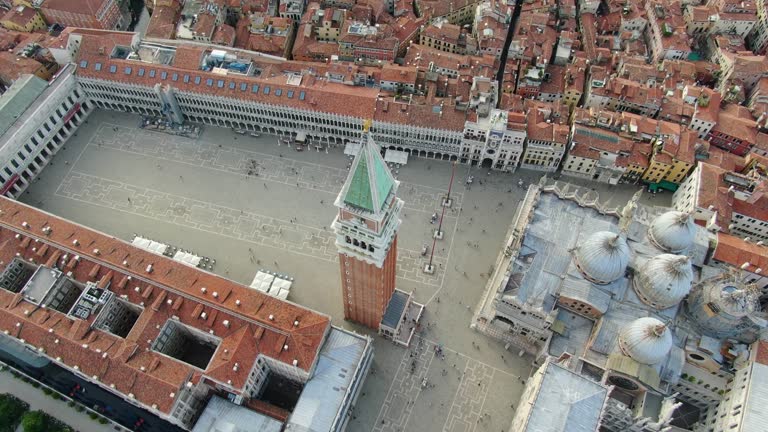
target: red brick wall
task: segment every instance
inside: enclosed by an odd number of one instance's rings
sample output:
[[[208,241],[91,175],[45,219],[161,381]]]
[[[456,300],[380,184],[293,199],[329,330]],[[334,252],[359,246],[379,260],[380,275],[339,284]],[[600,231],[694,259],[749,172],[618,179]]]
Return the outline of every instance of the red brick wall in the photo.
[[[379,324],[395,288],[396,263],[397,259],[397,237],[395,237],[381,268],[341,253],[339,254],[345,319],[359,323],[378,331]]]

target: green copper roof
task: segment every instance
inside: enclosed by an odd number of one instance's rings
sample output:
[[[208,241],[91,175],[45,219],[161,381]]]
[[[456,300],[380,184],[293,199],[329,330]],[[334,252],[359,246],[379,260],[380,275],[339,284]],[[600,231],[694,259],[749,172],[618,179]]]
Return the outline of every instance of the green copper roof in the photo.
[[[34,75],[26,75],[14,82],[8,90],[0,98],[0,134],[4,134],[22,115],[43,92],[47,87],[48,83]]]
[[[346,193],[344,197],[344,203],[375,213],[381,210],[395,182],[388,168],[382,158],[377,147],[369,137],[368,142],[364,142],[357,156]]]

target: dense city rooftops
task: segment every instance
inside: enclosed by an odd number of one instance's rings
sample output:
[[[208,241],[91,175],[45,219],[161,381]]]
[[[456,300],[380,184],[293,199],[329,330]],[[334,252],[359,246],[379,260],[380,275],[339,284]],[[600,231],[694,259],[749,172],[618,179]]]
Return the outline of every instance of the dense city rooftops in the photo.
[[[15,290],[0,289],[0,329],[65,364],[161,412],[168,413],[180,389],[190,381],[211,380],[236,392],[241,391],[257,356],[262,355],[308,372],[314,368],[320,347],[330,328],[330,318],[299,306],[279,300],[220,277],[140,249],[122,241],[5,198],[0,198],[0,240],[5,246],[0,253],[0,262],[32,269],[42,275]],[[189,346],[198,346],[199,352],[177,355],[167,354],[156,341],[173,328],[187,335],[185,342]],[[99,297],[112,299],[111,307],[131,312],[132,322],[118,330],[106,315],[107,306],[100,307]],[[76,288],[77,296],[62,303],[57,303],[59,284]],[[45,303],[47,307],[39,308],[35,303]]]

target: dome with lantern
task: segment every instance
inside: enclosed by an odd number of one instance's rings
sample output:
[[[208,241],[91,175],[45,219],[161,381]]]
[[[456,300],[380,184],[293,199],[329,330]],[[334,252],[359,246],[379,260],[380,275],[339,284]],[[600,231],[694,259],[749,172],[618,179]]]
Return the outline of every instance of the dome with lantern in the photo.
[[[634,320],[624,327],[620,332],[618,339],[619,347],[623,354],[642,364],[653,365],[658,363],[664,360],[671,349],[673,344],[671,332],[666,325],[657,319],[650,317],[645,317]]]
[[[597,284],[608,284],[622,277],[630,260],[630,249],[624,237],[616,233],[605,231],[600,231],[591,235],[576,248],[574,256],[574,263],[587,280]]]
[[[696,231],[696,226],[690,214],[678,211],[670,211],[662,214],[655,218],[649,229],[648,234],[651,241],[658,247],[666,252],[675,253],[681,252],[689,248],[693,243]]]
[[[657,309],[666,309],[677,305],[690,291],[693,278],[693,271],[690,258],[686,256],[670,254],[661,254],[650,259],[640,267],[639,272],[635,274],[633,286],[636,293],[643,302]]]

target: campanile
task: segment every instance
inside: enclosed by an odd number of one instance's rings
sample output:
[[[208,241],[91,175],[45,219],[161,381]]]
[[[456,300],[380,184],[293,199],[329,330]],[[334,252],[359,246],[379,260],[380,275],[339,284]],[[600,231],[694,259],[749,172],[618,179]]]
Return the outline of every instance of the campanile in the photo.
[[[401,222],[400,218],[403,202],[396,195],[399,183],[393,176],[382,157],[379,149],[368,131],[371,122],[367,122],[363,132],[361,147],[350,168],[349,174],[335,202],[338,213],[332,225],[336,238],[340,267],[345,318],[377,330],[395,288],[397,252],[397,235]]]

